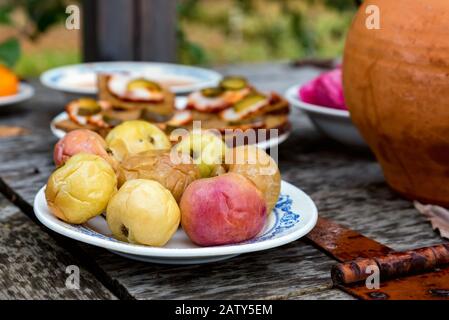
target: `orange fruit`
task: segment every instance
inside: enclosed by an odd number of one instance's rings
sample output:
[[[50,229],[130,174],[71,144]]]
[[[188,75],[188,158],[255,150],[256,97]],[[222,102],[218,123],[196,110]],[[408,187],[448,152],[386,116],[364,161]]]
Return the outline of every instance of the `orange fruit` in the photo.
[[[19,81],[16,75],[11,71],[5,67],[1,65],[0,66],[0,96],[5,96],[17,94]]]

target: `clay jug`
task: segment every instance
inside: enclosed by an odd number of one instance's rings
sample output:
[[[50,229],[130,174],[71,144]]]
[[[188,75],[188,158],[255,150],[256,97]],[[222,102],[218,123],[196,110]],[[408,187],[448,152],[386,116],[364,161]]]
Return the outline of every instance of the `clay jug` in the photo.
[[[344,88],[345,98],[350,110],[351,118],[378,159],[388,183],[392,188],[408,198],[415,199],[425,202],[449,206],[449,0],[366,0],[361,7],[352,24],[346,43],[343,66]],[[379,10],[379,29],[373,29],[373,23],[366,24],[367,20],[374,17],[375,9],[372,5],[376,5]]]

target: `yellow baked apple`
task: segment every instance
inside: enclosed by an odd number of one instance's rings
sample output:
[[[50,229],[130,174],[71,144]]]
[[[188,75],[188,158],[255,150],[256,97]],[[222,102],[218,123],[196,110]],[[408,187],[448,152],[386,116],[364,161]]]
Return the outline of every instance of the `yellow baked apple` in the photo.
[[[106,137],[107,144],[115,159],[121,162],[125,156],[149,150],[158,149],[169,149],[171,146],[170,141],[163,131],[156,126],[146,121],[138,120],[133,120],[129,121],[126,121],[112,129]]]
[[[228,167],[228,172],[238,173],[250,179],[258,188],[263,194],[267,204],[268,213],[270,213],[276,204],[279,198],[281,183],[281,177],[279,169],[276,163],[264,150],[252,145],[247,145],[245,146],[239,146],[229,150],[229,152],[226,156],[226,163]]]
[[[78,153],[67,160],[65,164],[54,171],[49,178],[45,192],[47,203],[50,210],[55,216],[67,222],[75,224],[81,224],[96,216],[101,214],[106,208],[108,202],[117,189],[117,179],[114,171],[109,163],[100,156],[86,153]]]
[[[138,179],[126,181],[116,194],[112,198],[107,207],[107,222],[115,238],[132,243],[158,247],[163,246],[169,241],[178,228],[180,221],[181,214],[177,203],[170,191],[154,180]]]
[[[175,164],[171,159],[169,151],[157,150],[148,151],[128,156],[124,159],[117,170],[119,187],[126,181],[134,179],[145,179],[154,180],[160,183],[171,192],[175,199],[179,201],[186,187],[192,182],[200,178],[200,173],[197,165],[194,164],[189,155],[184,155],[186,159]]]
[[[175,150],[183,154],[189,154],[193,159],[194,163],[198,165],[200,172],[202,178],[209,177],[216,171],[216,167],[221,165],[224,161],[224,158],[227,151],[227,146],[220,137],[210,132],[202,131],[194,131],[182,138],[182,140],[175,146]]]

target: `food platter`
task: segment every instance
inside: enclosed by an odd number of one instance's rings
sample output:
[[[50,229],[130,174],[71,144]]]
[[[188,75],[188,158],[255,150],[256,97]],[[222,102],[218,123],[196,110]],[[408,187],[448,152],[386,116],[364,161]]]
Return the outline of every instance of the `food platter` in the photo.
[[[48,179],[47,186],[37,194],[35,211],[41,221],[50,228],[72,238],[103,247],[133,259],[157,263],[190,264],[222,260],[243,253],[271,248],[293,241],[310,231],[316,221],[316,209],[312,201],[298,189],[282,181],[277,163],[264,149],[276,146],[287,138],[290,131],[288,102],[276,93],[264,94],[253,87],[243,76],[226,76],[215,86],[193,92],[187,97],[177,97],[164,86],[150,79],[120,74],[98,74],[99,99],[85,98],[76,99],[67,104],[65,113],[58,115],[51,123],[51,130],[60,139],[54,149],[55,169]]]
[[[49,70],[43,73],[40,78],[42,84],[52,89],[60,91],[69,95],[73,98],[81,96],[94,96],[98,93],[96,74],[101,73],[127,72],[141,75],[150,78],[154,78],[170,87],[171,91],[176,94],[185,94],[209,86],[213,86],[223,77],[218,73],[214,71],[201,68],[182,65],[164,63],[144,62],[98,62],[96,63],[89,63],[79,64],[61,67]]]
[[[264,149],[268,149],[276,146],[282,143],[288,138],[290,134],[290,129],[277,137],[263,141],[258,142],[257,145],[260,148]],[[62,130],[57,128],[55,124],[58,122],[69,119],[66,112],[61,112],[51,121],[50,125],[50,129],[54,136],[55,136],[59,139],[65,136],[66,132]],[[176,97],[175,103],[176,109],[181,110],[185,108],[187,101],[187,97]]]
[[[34,95],[34,89],[31,85],[22,82],[19,86],[19,89],[17,94],[8,96],[0,97],[0,107],[10,105],[28,100],[29,99]]]
[[[306,235],[316,224],[318,216],[317,209],[311,198],[298,188],[282,180],[280,197],[263,230],[253,239],[237,244],[207,247],[200,247],[193,244],[180,227],[165,247],[157,248],[127,243],[114,239],[103,216],[98,216],[81,225],[74,225],[63,222],[54,216],[48,209],[45,198],[45,186],[40,189],[34,200],[34,211],[38,219],[46,226],[52,230],[67,237],[86,243],[107,249],[115,253],[131,259],[152,263],[171,264],[199,264],[227,259],[241,254],[269,249],[289,243]]]
[[[269,149],[274,147],[284,142],[289,137],[290,133],[290,131],[288,131],[284,133],[275,138],[270,139],[258,142],[257,146],[262,149]],[[55,124],[60,121],[67,120],[68,116],[66,112],[63,112],[54,117],[50,124],[50,129],[53,134],[53,135],[59,139],[65,136],[66,132],[56,127]]]

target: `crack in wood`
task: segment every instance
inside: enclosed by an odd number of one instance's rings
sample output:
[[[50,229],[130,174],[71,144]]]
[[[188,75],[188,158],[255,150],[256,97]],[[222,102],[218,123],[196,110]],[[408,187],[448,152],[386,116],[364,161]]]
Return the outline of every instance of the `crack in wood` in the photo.
[[[81,263],[84,268],[86,269],[116,297],[122,300],[136,300],[117,280],[111,278],[80,246],[76,241],[65,237],[45,227],[35,216],[33,207],[18,194],[7,185],[4,180],[0,177],[0,191],[5,197],[7,199],[32,221],[57,242],[57,244],[63,248]]]
[[[281,295],[276,295],[265,297],[264,296],[263,300],[281,300],[290,299],[295,297],[299,297],[312,294],[323,292],[334,288],[333,284],[330,281],[330,283],[313,288],[308,288],[295,290],[288,293],[289,294]]]

